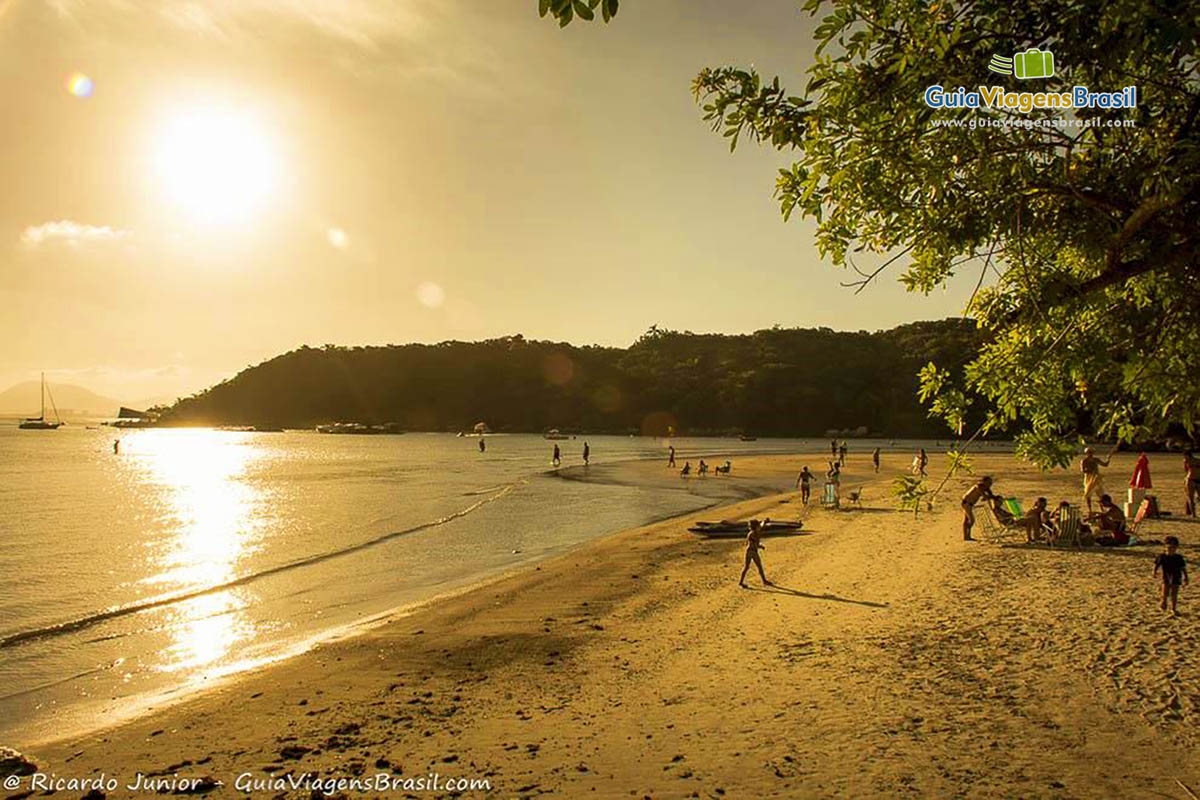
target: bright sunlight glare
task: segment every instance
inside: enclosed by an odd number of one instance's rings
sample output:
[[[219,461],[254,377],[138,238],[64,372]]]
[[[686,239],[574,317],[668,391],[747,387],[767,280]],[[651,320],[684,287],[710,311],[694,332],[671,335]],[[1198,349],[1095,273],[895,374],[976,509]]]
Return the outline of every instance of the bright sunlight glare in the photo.
[[[228,225],[248,222],[261,211],[274,193],[278,179],[278,161],[273,143],[259,120],[249,113],[234,109],[206,108],[177,112],[165,118],[156,134],[154,150],[154,172],[167,198],[191,221],[208,225]]]

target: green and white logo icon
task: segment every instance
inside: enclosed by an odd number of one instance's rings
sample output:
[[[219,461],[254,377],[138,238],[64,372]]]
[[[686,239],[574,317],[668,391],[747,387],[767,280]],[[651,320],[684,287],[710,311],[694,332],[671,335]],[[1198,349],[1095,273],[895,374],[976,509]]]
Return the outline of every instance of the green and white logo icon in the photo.
[[[1054,57],[1051,51],[1032,48],[1026,51],[1014,54],[1011,58],[999,55],[993,55],[988,66],[989,70],[1000,74],[1013,75],[1020,79],[1047,78],[1054,75]]]

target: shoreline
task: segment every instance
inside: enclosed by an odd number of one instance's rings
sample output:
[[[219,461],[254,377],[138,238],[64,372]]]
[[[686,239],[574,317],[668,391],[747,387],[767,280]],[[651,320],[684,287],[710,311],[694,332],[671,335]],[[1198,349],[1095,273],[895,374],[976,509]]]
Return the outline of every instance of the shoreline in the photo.
[[[163,712],[267,671],[276,669],[323,646],[350,641],[436,605],[488,587],[493,584],[539,570],[541,565],[570,555],[577,550],[635,530],[627,528],[608,531],[596,537],[489,572],[420,600],[403,603],[320,632],[290,644],[282,654],[255,658],[242,664],[203,675],[200,682],[194,680],[143,695],[130,696],[105,710],[105,722],[93,724],[72,723],[65,731],[47,735],[38,735],[18,745],[21,751],[34,751],[51,747],[70,739],[100,734],[131,723],[145,716]],[[631,486],[643,485],[631,480],[620,480],[621,472],[657,463],[660,459],[645,457],[603,463],[592,466],[600,475],[586,475],[584,465],[572,465],[540,472],[538,476],[600,485]],[[728,499],[713,497],[702,507],[649,520],[637,528],[655,525],[709,512],[730,503]],[[766,459],[771,460],[799,457],[789,454],[744,455],[716,452],[703,458],[732,457],[741,461]],[[760,486],[746,489],[754,497],[764,496],[769,490]],[[144,609],[140,606],[129,610],[117,609],[120,614],[139,613]],[[68,713],[67,720],[83,716],[83,712]],[[217,591],[223,587],[205,588],[202,593]],[[673,491],[688,491],[686,483]],[[725,480],[711,478],[699,479],[694,477],[688,480]],[[54,728],[61,731],[60,719]],[[157,607],[157,602],[145,608]]]
[[[711,509],[606,536],[348,639],[326,644],[207,693],[81,740],[31,748],[33,757],[62,776],[157,774],[212,778],[231,787],[236,776],[470,776],[488,778],[503,797],[596,792],[598,796],[921,796],[1017,794],[1024,797],[1177,796],[1174,778],[1200,784],[1193,723],[1200,718],[1199,667],[1190,596],[1178,621],[1154,613],[1147,552],[1035,551],[960,542],[952,502],[918,518],[893,512],[886,486],[907,460],[893,455],[876,478],[859,455],[844,472],[843,488],[865,486],[863,511],[806,510],[804,535],[766,540],[766,569],[781,587],[736,588],[742,543],[687,535],[686,523]],[[976,470],[1000,474],[1000,492],[1077,495],[1075,474],[1041,475],[1005,456],[981,456]],[[792,492],[723,505],[720,516],[780,518],[798,508]],[[1176,518],[1155,523],[1183,537],[1187,555],[1200,538],[1200,527]],[[1113,462],[1113,483],[1126,464]]]

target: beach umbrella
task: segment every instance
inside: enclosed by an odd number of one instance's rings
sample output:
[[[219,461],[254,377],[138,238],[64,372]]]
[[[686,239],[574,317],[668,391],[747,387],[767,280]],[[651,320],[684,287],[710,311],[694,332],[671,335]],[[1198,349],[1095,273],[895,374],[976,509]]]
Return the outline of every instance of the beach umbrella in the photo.
[[[1152,485],[1147,456],[1142,452],[1136,461],[1134,471],[1130,483],[1130,487],[1140,489],[1151,489]]]

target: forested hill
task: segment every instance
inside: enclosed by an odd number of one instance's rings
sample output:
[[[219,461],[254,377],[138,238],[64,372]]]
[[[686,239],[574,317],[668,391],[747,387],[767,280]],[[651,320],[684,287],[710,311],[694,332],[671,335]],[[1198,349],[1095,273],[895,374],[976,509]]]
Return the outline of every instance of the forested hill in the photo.
[[[665,434],[669,425],[681,434],[823,435],[827,430],[864,428],[884,436],[945,435],[943,424],[929,420],[916,398],[916,372],[930,360],[947,367],[960,367],[978,347],[981,337],[970,321],[917,322],[880,333],[836,332],[829,329],[769,329],[746,335],[691,334],[651,329],[628,349],[532,341],[516,336],[473,343],[454,342],[366,347],[303,347],[247,369],[230,380],[177,403],[164,417],[166,424],[213,424],[303,427],[329,422],[397,423],[410,430],[443,431],[469,430],[482,420],[494,431],[535,432],[557,427],[563,431]]]

